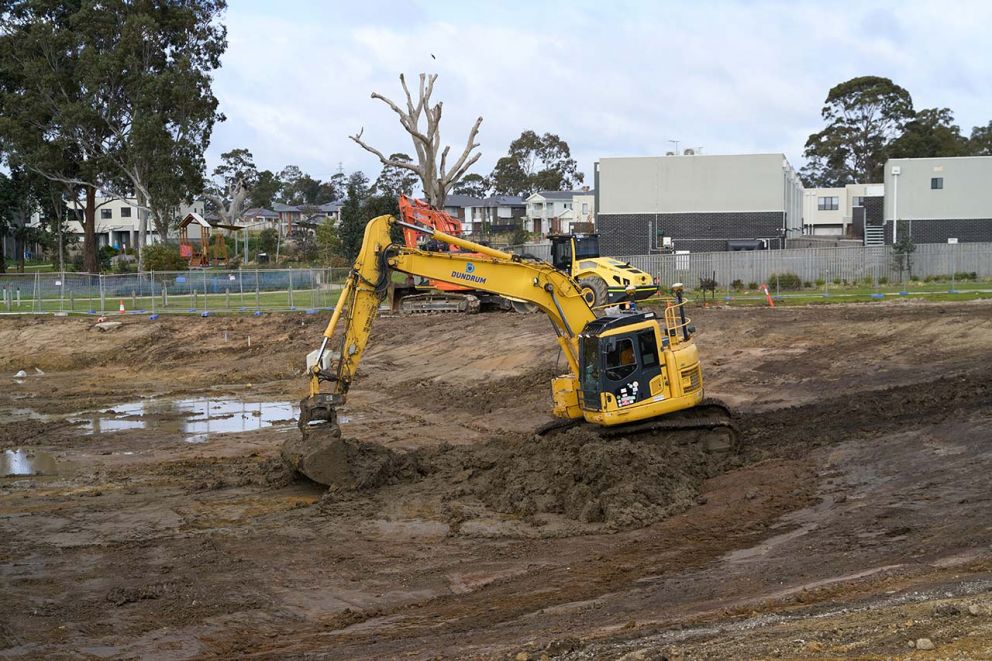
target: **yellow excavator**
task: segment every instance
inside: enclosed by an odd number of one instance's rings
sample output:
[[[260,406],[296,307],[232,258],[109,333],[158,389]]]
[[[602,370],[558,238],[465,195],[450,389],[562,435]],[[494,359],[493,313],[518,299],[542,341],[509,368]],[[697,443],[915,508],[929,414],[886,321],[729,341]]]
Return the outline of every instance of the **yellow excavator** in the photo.
[[[552,379],[553,413],[557,420],[541,429],[540,434],[583,422],[608,437],[660,430],[663,437],[687,431],[710,449],[725,450],[736,441],[729,411],[717,402],[705,401],[698,349],[693,339],[694,328],[686,316],[681,285],[676,285],[663,311],[612,310],[599,317],[590,307],[579,284],[567,274],[542,261],[524,258],[389,216],[380,216],[367,223],[363,244],[317,350],[307,356],[309,395],[301,401],[299,424],[303,439],[288,441],[281,452],[285,460],[298,471],[320,483],[332,483],[334,475],[347,471],[337,420],[337,408],[344,403],[368,343],[372,327],[394,271],[438,281],[469,285],[519,302],[534,304],[549,317],[570,371]],[[390,228],[396,225],[429,235],[433,240],[457,246],[465,252],[428,252],[392,242]],[[335,351],[331,346],[339,330]]]

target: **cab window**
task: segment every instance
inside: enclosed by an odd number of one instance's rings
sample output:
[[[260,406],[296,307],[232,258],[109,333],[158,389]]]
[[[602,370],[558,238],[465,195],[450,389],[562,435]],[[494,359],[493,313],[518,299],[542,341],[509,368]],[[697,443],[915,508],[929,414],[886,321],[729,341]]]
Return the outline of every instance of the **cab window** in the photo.
[[[646,330],[638,333],[637,335],[642,364],[645,369],[656,367],[659,365],[658,349],[654,330]]]
[[[580,340],[580,350],[582,370],[580,375],[580,379],[582,383],[583,390],[597,390],[599,381],[599,370],[600,366],[599,353],[599,342],[595,339],[583,337]]]
[[[607,347],[606,358],[606,374],[612,381],[621,381],[632,375],[637,368],[637,364],[634,349],[633,340],[628,337],[610,342]]]
[[[585,236],[583,237],[576,237],[576,259],[589,258],[599,258],[599,245],[598,236]]]

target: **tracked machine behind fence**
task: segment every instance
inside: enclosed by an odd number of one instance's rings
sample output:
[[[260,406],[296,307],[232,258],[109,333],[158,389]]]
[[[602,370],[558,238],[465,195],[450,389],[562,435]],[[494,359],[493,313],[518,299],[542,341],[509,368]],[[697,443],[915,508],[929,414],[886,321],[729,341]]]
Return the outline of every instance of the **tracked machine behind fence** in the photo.
[[[287,442],[282,449],[283,458],[297,470],[319,483],[333,484],[349,472],[348,455],[337,424],[337,408],[344,403],[368,343],[371,328],[394,272],[452,284],[468,283],[480,290],[534,305],[550,318],[569,371],[551,381],[555,422],[540,429],[539,434],[582,423],[606,436],[652,433],[653,437],[677,443],[687,439],[721,451],[734,445],[736,435],[727,410],[721,404],[705,400],[699,354],[678,284],[663,311],[623,312],[596,317],[576,280],[545,262],[522,258],[427,227],[380,215],[367,224],[363,244],[318,349],[307,356],[309,395],[301,401],[299,425],[302,435]],[[460,248],[463,252],[423,250],[392,242],[389,231],[396,225],[425,235],[438,242]]]
[[[434,279],[421,278],[419,284],[413,275],[408,275],[404,284],[392,283],[390,308],[405,314],[444,312],[475,313],[484,309],[515,310],[523,312],[533,312],[530,308],[488,291],[478,289],[470,279],[455,283]],[[460,252],[467,257],[479,257],[477,253],[464,252],[460,247],[437,240],[412,227],[426,227],[445,234],[461,238],[463,234],[461,220],[422,201],[401,195],[398,202],[402,223],[401,227],[405,246],[431,252]]]

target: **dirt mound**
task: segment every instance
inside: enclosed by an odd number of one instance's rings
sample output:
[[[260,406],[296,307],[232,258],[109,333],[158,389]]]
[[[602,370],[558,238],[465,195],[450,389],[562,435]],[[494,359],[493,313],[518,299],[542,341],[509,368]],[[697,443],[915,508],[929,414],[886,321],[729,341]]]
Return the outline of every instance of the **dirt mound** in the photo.
[[[487,506],[500,513],[529,516],[539,513],[551,513],[588,523],[605,522],[613,527],[624,528],[646,525],[684,510],[695,500],[700,482],[718,469],[719,460],[697,447],[686,447],[648,440],[604,440],[587,430],[572,430],[552,437],[526,438],[511,442],[501,440],[489,444],[488,451],[497,449],[495,461],[469,480],[472,491]]]
[[[399,453],[377,445],[334,437],[322,438],[318,446],[302,446],[303,440],[292,439],[283,450],[295,468],[305,467],[308,474],[331,486],[329,502],[339,502],[351,495],[365,498],[375,491],[385,502],[401,499],[427,499],[439,495],[446,512],[471,512],[478,517],[509,516],[539,524],[541,515],[557,515],[583,523],[598,523],[614,529],[644,526],[685,510],[695,501],[701,481],[722,471],[728,460],[705,452],[700,446],[681,446],[659,438],[603,439],[590,430],[575,429],[544,438],[521,434],[497,437],[475,446],[450,446]]]

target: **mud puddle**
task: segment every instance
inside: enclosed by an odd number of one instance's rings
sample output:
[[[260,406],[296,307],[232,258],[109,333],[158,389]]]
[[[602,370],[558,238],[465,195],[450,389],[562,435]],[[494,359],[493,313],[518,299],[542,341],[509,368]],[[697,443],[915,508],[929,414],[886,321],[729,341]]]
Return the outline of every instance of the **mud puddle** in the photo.
[[[87,435],[130,430],[157,430],[178,435],[187,443],[202,443],[208,441],[213,434],[254,431],[265,428],[292,428],[296,424],[297,412],[295,403],[284,401],[248,402],[233,398],[198,397],[179,399],[157,399],[120,404],[103,410],[78,414],[71,417],[70,421],[81,425]]]
[[[0,477],[46,475],[55,474],[57,466],[57,462],[52,454],[46,452],[31,450],[7,449],[0,456]]]

